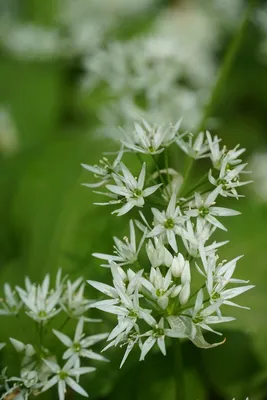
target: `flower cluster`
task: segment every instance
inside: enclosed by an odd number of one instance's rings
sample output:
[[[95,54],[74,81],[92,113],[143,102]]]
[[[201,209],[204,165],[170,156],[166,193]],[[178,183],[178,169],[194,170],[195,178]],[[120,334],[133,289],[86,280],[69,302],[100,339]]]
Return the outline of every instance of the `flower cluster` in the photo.
[[[57,384],[58,389],[58,396],[60,400],[64,400],[66,392],[68,386],[76,392],[88,398],[87,393],[79,383],[79,379],[81,375],[95,371],[96,367],[82,366],[84,359],[103,361],[108,359],[90,349],[93,345],[106,338],[109,334],[103,333],[88,336],[85,324],[89,322],[100,322],[100,320],[95,320],[88,317],[87,312],[91,306],[92,302],[84,297],[85,282],[80,277],[73,282],[66,276],[62,277],[59,269],[54,288],[50,287],[50,276],[46,275],[42,283],[38,285],[32,282],[26,276],[25,283],[25,288],[17,287],[13,290],[7,282],[4,286],[4,296],[1,300],[0,316],[15,316],[19,318],[23,312],[36,323],[36,329],[35,338],[29,343],[25,343],[12,337],[9,338],[10,344],[19,355],[21,361],[18,375],[9,377],[7,367],[1,372],[1,399],[5,399],[9,396],[21,395],[22,399],[27,399],[31,395],[37,396]],[[56,354],[46,346],[49,333],[53,333],[64,346],[65,350],[62,357],[64,361],[63,366],[58,363]],[[61,332],[70,319],[77,319],[77,326],[72,338]],[[58,330],[50,328],[51,321],[57,321],[56,317],[61,313],[66,313],[65,321]],[[0,349],[4,348],[6,343],[0,343]],[[23,320],[20,324],[23,329]],[[31,331],[27,332],[30,337]]]
[[[153,346],[157,345],[162,353],[166,355],[165,338],[189,338],[197,347],[207,348],[216,346],[224,342],[210,344],[204,339],[203,330],[221,334],[212,328],[217,324],[233,321],[234,317],[223,315],[227,308],[221,306],[230,306],[246,308],[235,303],[233,299],[252,288],[247,281],[233,277],[239,257],[229,261],[219,259],[218,251],[227,241],[215,242],[212,237],[217,229],[227,231],[223,219],[227,217],[236,216],[239,212],[220,205],[220,198],[240,199],[241,195],[238,189],[251,181],[240,179],[248,172],[240,157],[245,150],[238,146],[230,150],[221,145],[221,141],[217,136],[213,137],[208,131],[195,134],[179,132],[179,122],[174,126],[151,126],[144,120],[142,124],[135,124],[135,130],[127,133],[122,141],[123,146],[113,164],[106,160],[105,166],[93,166],[83,165],[84,168],[95,173],[96,182],[87,186],[104,186],[107,191],[101,193],[108,197],[109,201],[100,204],[121,206],[113,212],[118,216],[130,213],[134,209],[139,211],[130,221],[130,236],[123,239],[114,238],[114,254],[93,253],[95,257],[105,261],[104,267],[110,267],[112,278],[112,284],[88,280],[90,285],[108,297],[95,302],[92,307],[117,316],[117,324],[108,336],[106,349],[112,346],[125,346],[126,350],[121,366],[135,345],[139,346],[141,350],[140,360],[144,359]],[[170,168],[168,151],[170,146],[187,154],[192,165],[183,177],[174,168]],[[211,167],[194,186],[188,187],[188,175],[193,163],[200,159],[208,159]],[[122,152],[130,152],[136,154],[142,163],[139,178],[135,177],[122,161]],[[165,168],[161,168],[160,161],[165,160]],[[141,236],[138,244],[136,228]],[[156,171],[150,168],[156,164]]]

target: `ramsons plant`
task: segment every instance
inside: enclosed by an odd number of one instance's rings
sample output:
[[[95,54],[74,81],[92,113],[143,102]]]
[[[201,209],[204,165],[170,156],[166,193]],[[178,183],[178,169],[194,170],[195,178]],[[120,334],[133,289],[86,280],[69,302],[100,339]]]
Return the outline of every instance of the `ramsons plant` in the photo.
[[[110,268],[112,283],[109,285],[89,279],[88,283],[107,297],[94,303],[92,307],[117,316],[117,324],[108,336],[106,349],[113,346],[124,346],[126,350],[120,366],[122,366],[135,345],[140,348],[140,360],[143,360],[152,347],[157,346],[165,356],[166,352],[165,338],[190,339],[197,347],[210,348],[223,344],[224,340],[211,344],[204,339],[203,332],[210,331],[220,335],[213,326],[236,319],[226,314],[228,308],[224,306],[247,308],[235,303],[233,299],[252,288],[247,281],[233,277],[240,256],[228,261],[221,259],[217,251],[228,242],[217,242],[212,239],[216,229],[227,231],[223,221],[225,217],[237,216],[239,212],[220,205],[221,197],[240,199],[239,188],[251,181],[241,179],[249,172],[240,157],[245,150],[238,146],[230,150],[220,144],[222,140],[206,131],[195,134],[179,132],[180,122],[173,126],[153,126],[144,121],[136,124],[133,131],[125,133],[125,138],[121,140],[122,146],[114,162],[103,159],[98,166],[83,165],[84,168],[94,173],[97,182],[84,185],[91,187],[104,187],[105,191],[96,192],[107,197],[109,201],[95,204],[116,206],[112,214],[129,216],[130,235],[122,240],[114,237],[114,254],[93,253],[95,257],[105,261],[104,266]],[[188,179],[173,168],[169,168],[170,163],[168,150],[170,146],[175,146],[184,152],[194,161],[206,158],[210,164],[206,173],[194,187],[188,186]],[[122,161],[123,154],[129,151],[137,155],[141,163],[139,176],[135,177]],[[149,169],[150,158],[156,165],[156,171]],[[141,238],[138,244],[136,237],[136,228],[141,232]],[[161,169],[159,163],[159,157],[165,160],[165,167]],[[135,208],[139,217],[135,218],[130,214]]]
[[[87,336],[85,324],[102,321],[89,318],[87,314],[92,302],[84,296],[85,283],[81,277],[72,282],[67,276],[63,277],[59,269],[54,287],[50,287],[50,276],[46,275],[42,283],[38,285],[31,282],[27,276],[25,282],[25,288],[17,287],[12,289],[7,282],[4,286],[4,295],[1,301],[0,316],[15,316],[20,323],[20,331],[23,324],[20,318],[24,314],[33,321],[33,327],[29,323],[28,337],[31,337],[31,332],[35,332],[31,342],[25,343],[11,336],[9,345],[17,353],[20,363],[18,376],[9,376],[8,366],[1,373],[1,395],[0,399],[16,398],[18,400],[27,399],[31,396],[38,396],[57,384],[59,400],[64,399],[68,387],[83,396],[88,397],[87,393],[79,383],[80,376],[95,371],[95,367],[84,365],[84,361],[90,360],[107,361],[105,357],[90,349],[93,345],[106,338],[109,334],[103,333]],[[53,351],[46,346],[50,334],[56,336],[63,350],[62,361],[58,362],[57,357]],[[62,332],[66,324],[71,319],[77,320],[76,330],[70,338]],[[56,327],[55,318],[59,313],[64,313],[66,318],[59,331],[52,328],[52,322]],[[6,343],[0,343],[0,349],[4,348]]]

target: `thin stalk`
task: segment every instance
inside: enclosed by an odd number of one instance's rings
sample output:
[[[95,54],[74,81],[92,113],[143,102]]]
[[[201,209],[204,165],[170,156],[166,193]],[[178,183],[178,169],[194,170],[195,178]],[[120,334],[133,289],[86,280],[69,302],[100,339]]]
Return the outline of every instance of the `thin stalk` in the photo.
[[[159,177],[164,187],[165,183],[161,173],[157,162],[156,159],[155,155],[152,154],[152,158],[155,165],[157,171],[159,175]]]
[[[211,94],[209,102],[207,103],[203,117],[198,127],[197,132],[201,131],[205,129],[208,118],[212,115],[215,105],[216,105],[222,89],[228,76],[241,44],[250,17],[256,5],[257,0],[251,0],[245,12],[241,23],[229,46],[223,61],[219,70],[218,77],[217,81],[213,90]],[[187,185],[195,161],[192,157],[189,161],[188,166],[185,172],[183,184],[181,188],[181,194]]]
[[[181,344],[180,340],[176,340],[174,338],[172,342],[173,358],[173,369],[175,385],[175,400],[184,400],[185,396],[185,387],[183,371],[183,365],[181,348]]]
[[[171,181],[169,173],[169,159],[167,149],[166,147],[164,153],[165,168],[166,170],[168,183],[171,183]]]
[[[70,320],[71,318],[68,316],[62,324],[59,329],[59,331],[62,331],[67,324]]]
[[[208,177],[208,173],[207,173],[195,184],[197,185],[195,185],[188,191],[184,197],[186,198],[187,197],[193,192],[200,187],[205,184],[209,182],[207,179]]]
[[[40,345],[42,348],[43,344],[43,336],[44,332],[43,321],[41,321],[40,324],[39,336],[40,340]]]

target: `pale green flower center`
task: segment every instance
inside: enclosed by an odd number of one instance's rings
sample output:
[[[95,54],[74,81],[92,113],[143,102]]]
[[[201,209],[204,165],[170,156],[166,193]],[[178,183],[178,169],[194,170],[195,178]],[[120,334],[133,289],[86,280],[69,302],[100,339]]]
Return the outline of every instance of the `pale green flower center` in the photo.
[[[45,318],[47,315],[46,311],[42,310],[40,312],[39,310],[38,317],[43,318]]]
[[[153,331],[153,336],[156,337],[160,337],[164,336],[165,332],[164,334],[164,329],[160,328],[155,328],[154,333]]]
[[[205,216],[209,214],[209,209],[204,207],[200,207],[202,208],[199,208],[199,215],[204,218]]]
[[[173,229],[173,228],[175,225],[174,220],[171,218],[169,218],[165,221],[164,226],[167,230],[168,229]]]
[[[80,343],[77,342],[72,344],[74,345],[72,346],[74,351],[76,352],[80,352],[81,348],[81,347]]]
[[[137,190],[136,188],[133,192],[135,197],[140,197],[142,194],[142,190],[137,188]]]
[[[68,377],[68,373],[64,371],[60,371],[58,374],[58,375],[60,379],[60,380],[64,380]]]

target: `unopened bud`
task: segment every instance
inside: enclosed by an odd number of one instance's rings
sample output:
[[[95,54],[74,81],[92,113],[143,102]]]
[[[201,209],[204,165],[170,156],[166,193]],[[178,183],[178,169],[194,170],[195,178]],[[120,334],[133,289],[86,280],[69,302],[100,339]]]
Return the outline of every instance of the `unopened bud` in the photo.
[[[180,293],[182,288],[182,285],[181,285],[174,287],[174,288],[170,296],[172,297],[170,298],[173,298],[177,297]]]
[[[177,278],[181,276],[182,270],[183,272],[185,262],[184,259],[183,255],[180,253],[179,252],[178,256],[173,258],[172,265],[171,264],[172,275]]]
[[[118,269],[118,271],[123,281],[126,282],[127,280],[127,276],[124,270],[119,266],[117,267]]]
[[[158,298],[157,302],[159,306],[163,309],[166,309],[168,305],[169,301],[169,300],[167,296],[162,296]]]
[[[173,259],[173,257],[171,253],[164,247],[164,265],[168,267],[171,267]]]
[[[188,281],[182,288],[182,289],[179,296],[179,300],[181,305],[182,305],[186,304],[190,296],[190,284]]]
[[[190,283],[191,279],[191,274],[189,261],[185,261],[184,267],[182,271],[181,278],[181,282],[183,285],[188,282]]]
[[[9,339],[11,343],[17,352],[22,352],[25,348],[25,344],[13,338],[11,338]]]

